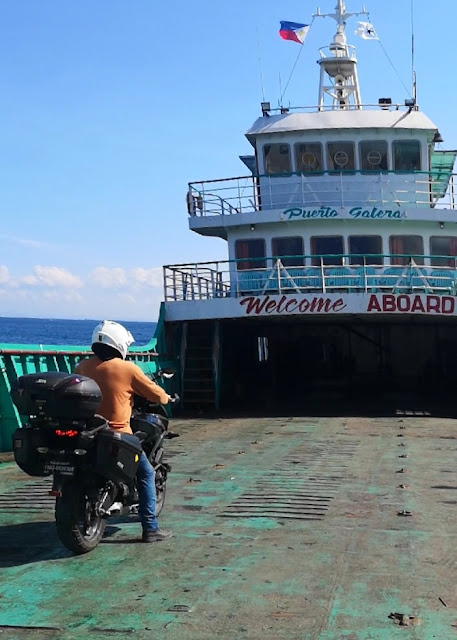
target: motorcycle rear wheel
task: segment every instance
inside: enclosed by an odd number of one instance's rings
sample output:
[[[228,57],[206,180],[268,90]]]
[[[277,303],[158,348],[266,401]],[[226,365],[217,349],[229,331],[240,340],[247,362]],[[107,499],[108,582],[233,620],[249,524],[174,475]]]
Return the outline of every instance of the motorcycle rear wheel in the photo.
[[[94,513],[94,503],[88,498],[85,488],[74,482],[65,482],[62,488],[62,495],[56,499],[55,513],[56,525],[58,537],[66,548],[79,555],[92,551],[99,543],[103,535],[106,525],[106,520],[100,516]]]

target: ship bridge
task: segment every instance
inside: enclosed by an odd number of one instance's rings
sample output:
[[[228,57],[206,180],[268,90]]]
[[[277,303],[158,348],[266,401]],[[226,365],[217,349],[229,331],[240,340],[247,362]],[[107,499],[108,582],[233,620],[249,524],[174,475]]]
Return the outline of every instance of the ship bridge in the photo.
[[[203,235],[214,235],[227,238],[231,227],[284,221],[289,209],[300,208],[313,218],[350,216],[351,210],[358,207],[374,208],[378,211],[402,211],[407,220],[442,221],[455,221],[455,190],[453,169],[457,151],[441,149],[442,137],[436,125],[417,109],[398,105],[378,106],[368,105],[363,111],[337,110],[275,114],[267,112],[255,122],[246,134],[255,151],[254,155],[241,157],[252,173],[248,175],[190,183],[187,197],[190,229]],[[326,214],[318,212],[328,209]]]

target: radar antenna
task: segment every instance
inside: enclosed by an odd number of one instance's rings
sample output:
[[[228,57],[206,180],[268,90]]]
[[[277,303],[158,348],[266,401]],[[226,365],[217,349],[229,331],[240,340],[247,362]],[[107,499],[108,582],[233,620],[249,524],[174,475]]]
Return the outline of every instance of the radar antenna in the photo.
[[[333,109],[362,109],[359,81],[357,71],[357,60],[355,52],[355,47],[347,44],[346,31],[346,22],[348,18],[368,14],[363,5],[361,11],[355,12],[347,12],[344,0],[337,0],[334,13],[322,14],[319,8],[313,18],[328,17],[333,18],[337,23],[337,31],[330,46],[319,50],[320,56],[318,63],[320,67],[320,78],[318,104],[320,111],[324,109],[326,96],[331,97]]]

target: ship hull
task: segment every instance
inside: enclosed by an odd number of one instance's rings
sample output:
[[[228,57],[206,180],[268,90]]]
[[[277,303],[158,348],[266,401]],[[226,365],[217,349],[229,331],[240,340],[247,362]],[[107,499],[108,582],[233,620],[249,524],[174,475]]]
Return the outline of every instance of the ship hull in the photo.
[[[294,413],[303,411],[312,404],[314,411],[327,410],[329,403],[335,403],[335,412],[349,410],[359,414],[377,407],[379,412],[389,414],[389,398],[395,396],[414,398],[428,408],[446,406],[451,416],[455,410],[451,400],[457,381],[455,364],[457,357],[457,322],[454,316],[415,315],[403,313],[390,315],[376,314],[370,316],[322,314],[318,319],[315,315],[279,317],[263,315],[245,318],[175,322],[166,325],[167,334],[175,336],[181,369],[180,388],[184,410],[233,412],[254,411],[262,415],[278,412]]]

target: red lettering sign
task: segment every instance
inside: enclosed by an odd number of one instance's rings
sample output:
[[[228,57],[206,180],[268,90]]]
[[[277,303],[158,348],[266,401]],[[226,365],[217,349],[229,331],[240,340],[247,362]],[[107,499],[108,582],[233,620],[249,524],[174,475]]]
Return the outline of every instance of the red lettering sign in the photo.
[[[424,305],[420,296],[416,295],[411,306],[411,312],[421,311],[419,312],[424,313],[426,313]]]
[[[371,294],[367,306],[367,313],[371,313],[375,312],[382,313],[415,313],[435,315],[453,315],[456,311],[456,298],[451,296],[443,296],[419,294],[412,295],[404,294],[397,295],[389,294]]]
[[[384,312],[392,312],[396,311],[395,296],[393,295],[383,295],[382,298],[382,308]]]
[[[370,312],[374,310],[380,312],[382,310],[377,297],[374,293],[370,297],[367,309],[367,312]]]
[[[431,295],[426,297],[426,305],[427,313],[431,313],[431,311],[436,311],[434,312],[439,313],[440,309],[440,296]]]
[[[455,305],[455,298],[448,296],[444,296],[442,297],[442,301],[441,312],[444,314],[452,314],[454,313]]]
[[[258,315],[262,313],[283,315],[296,313],[297,311],[302,314],[307,313],[323,313],[327,314],[334,313],[340,313],[346,308],[347,304],[340,298],[335,300],[328,297],[297,298],[297,297],[290,298],[284,295],[278,300],[267,296],[248,296],[240,300],[240,305],[245,307],[246,315]]]

